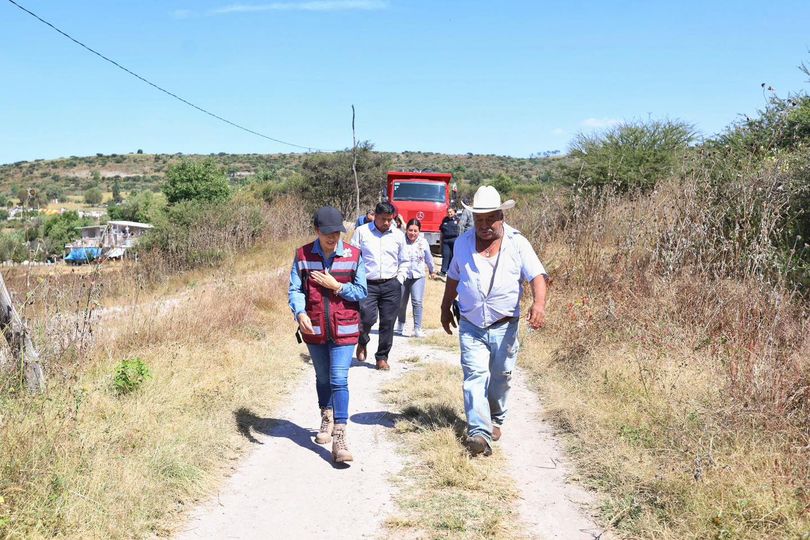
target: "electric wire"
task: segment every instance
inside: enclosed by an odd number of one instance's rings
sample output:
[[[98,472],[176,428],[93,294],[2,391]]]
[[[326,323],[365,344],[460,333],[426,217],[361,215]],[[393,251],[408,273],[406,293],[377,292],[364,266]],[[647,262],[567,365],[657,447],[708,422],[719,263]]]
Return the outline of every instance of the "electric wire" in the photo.
[[[324,150],[313,147],[293,143],[269,136],[236,123],[203,108],[160,86],[152,82],[78,40],[41,17],[18,3],[14,0],[7,0],[12,4],[83,48],[143,82],[179,101],[205,114],[241,130],[268,140],[289,146],[304,149],[308,151],[324,151]]]

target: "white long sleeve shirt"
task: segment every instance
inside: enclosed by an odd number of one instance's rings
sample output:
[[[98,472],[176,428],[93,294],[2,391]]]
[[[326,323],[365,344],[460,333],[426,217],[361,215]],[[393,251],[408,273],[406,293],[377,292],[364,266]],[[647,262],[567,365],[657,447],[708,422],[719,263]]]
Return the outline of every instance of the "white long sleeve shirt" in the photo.
[[[408,260],[405,252],[406,240],[404,233],[394,226],[382,233],[376,227],[373,221],[365,225],[356,228],[350,243],[361,250],[361,255],[366,271],[367,280],[389,279],[395,277],[402,283],[406,279]]]

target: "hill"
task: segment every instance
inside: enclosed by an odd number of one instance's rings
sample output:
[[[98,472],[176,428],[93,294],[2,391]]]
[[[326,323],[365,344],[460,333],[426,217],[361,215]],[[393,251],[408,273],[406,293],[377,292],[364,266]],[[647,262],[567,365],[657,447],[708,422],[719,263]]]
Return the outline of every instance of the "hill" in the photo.
[[[0,193],[10,198],[20,199],[20,194],[30,189],[45,193],[48,199],[62,199],[72,195],[78,195],[93,187],[112,188],[112,183],[117,179],[123,191],[157,190],[169,166],[185,158],[211,158],[228,173],[232,181],[239,183],[246,181],[252,177],[281,182],[288,180],[301,173],[301,166],[308,154],[293,153],[283,154],[229,154],[221,153],[208,155],[168,154],[143,154],[133,153],[61,158],[49,160],[24,161],[0,165]],[[565,158],[547,156],[526,158],[518,158],[507,156],[466,154],[462,155],[407,151],[400,153],[379,153],[389,160],[393,169],[402,170],[414,169],[452,172],[458,181],[475,184],[504,175],[519,184],[548,182],[559,178],[559,170]]]

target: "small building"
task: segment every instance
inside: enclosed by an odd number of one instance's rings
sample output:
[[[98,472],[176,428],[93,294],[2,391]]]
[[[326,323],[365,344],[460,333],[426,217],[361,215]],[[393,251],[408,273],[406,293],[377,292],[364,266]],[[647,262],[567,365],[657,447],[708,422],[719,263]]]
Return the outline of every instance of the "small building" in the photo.
[[[69,253],[65,261],[80,263],[95,259],[120,259],[126,256],[128,250],[134,247],[137,243],[153,226],[149,224],[130,221],[114,220],[104,224],[81,227],[81,238],[65,246]],[[92,254],[93,259],[88,258],[86,254]]]

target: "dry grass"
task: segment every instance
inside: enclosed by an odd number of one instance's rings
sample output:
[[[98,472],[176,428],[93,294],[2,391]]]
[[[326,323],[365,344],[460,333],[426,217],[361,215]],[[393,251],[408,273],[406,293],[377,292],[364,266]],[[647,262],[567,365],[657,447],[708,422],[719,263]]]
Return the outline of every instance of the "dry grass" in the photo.
[[[663,184],[653,193],[626,198],[604,194],[596,199],[553,197],[542,202],[543,212],[513,214],[514,222],[534,240],[554,279],[549,295],[548,326],[541,332],[523,333],[522,367],[532,373],[550,418],[565,437],[581,476],[604,495],[602,521],[627,538],[806,538],[810,530],[810,326],[806,304],[788,289],[776,263],[775,239],[780,235],[777,216],[784,204],[778,171],[767,169],[713,191],[695,177]]]
[[[412,457],[400,477],[404,485],[397,499],[399,511],[385,522],[390,536],[413,538],[512,538],[520,536],[513,506],[516,493],[510,479],[504,473],[503,456],[496,450],[492,457],[471,459],[462,443],[466,427],[459,384],[461,377],[460,368],[434,364],[428,364],[388,384],[382,391],[384,398],[401,410],[402,417],[394,428]]]
[[[184,506],[205,495],[226,472],[229,463],[251,444],[240,433],[234,413],[243,408],[269,412],[305,367],[288,359],[297,357],[286,300],[288,262],[292,257],[291,244],[281,243],[255,251],[222,269],[174,276],[154,286],[115,289],[109,295],[87,284],[91,274],[56,276],[75,285],[62,287],[63,299],[54,299],[33,313],[47,314],[57,304],[67,305],[71,290],[79,307],[61,312],[68,328],[102,303],[123,306],[89,318],[89,329],[78,332],[86,344],[71,359],[49,356],[49,390],[43,397],[15,396],[14,387],[5,386],[0,401],[0,538],[42,538],[58,536],[81,538],[129,538],[168,534]],[[116,367],[126,358],[141,358],[152,374],[138,390],[121,396],[112,387]]]

